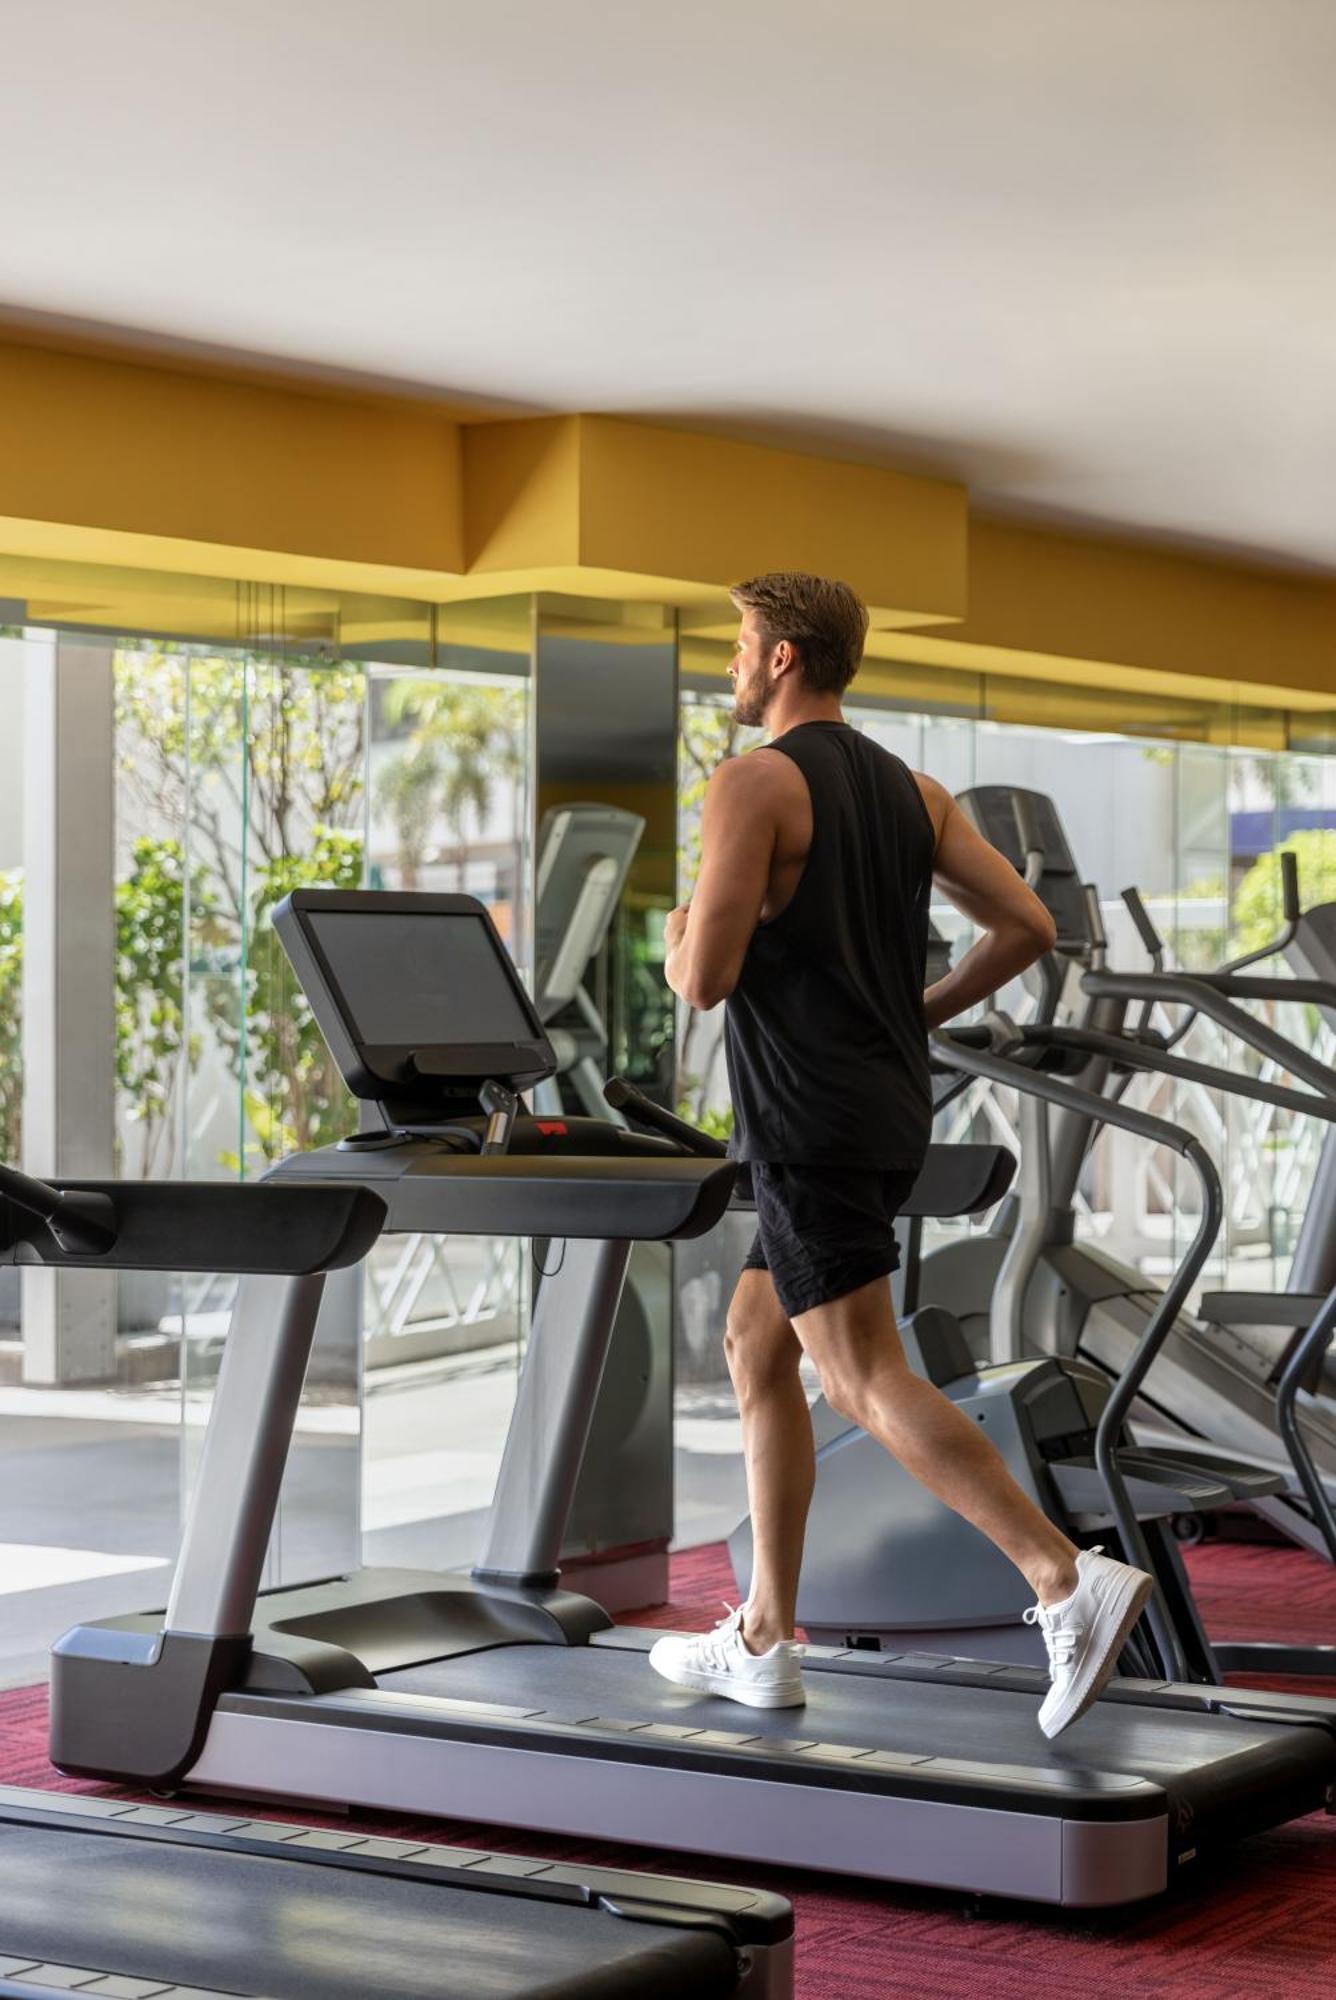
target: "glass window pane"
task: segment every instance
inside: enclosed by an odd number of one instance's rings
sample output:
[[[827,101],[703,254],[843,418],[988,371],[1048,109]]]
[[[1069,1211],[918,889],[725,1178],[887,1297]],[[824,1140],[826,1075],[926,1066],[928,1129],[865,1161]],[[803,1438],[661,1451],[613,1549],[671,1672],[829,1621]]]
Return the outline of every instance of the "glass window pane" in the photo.
[[[528,1245],[505,1239],[396,1235],[383,1238],[367,1260],[362,1308],[364,1389],[362,1539],[366,1561],[433,1566],[469,1563],[481,1555],[486,1517],[514,1398],[530,1281]],[[374,887],[469,893],[486,903],[499,930],[523,965],[528,954],[530,845],[529,690],[526,617],[518,621],[507,606],[505,615],[488,619],[480,606],[458,645],[438,637],[432,669],[367,663],[367,870]]]

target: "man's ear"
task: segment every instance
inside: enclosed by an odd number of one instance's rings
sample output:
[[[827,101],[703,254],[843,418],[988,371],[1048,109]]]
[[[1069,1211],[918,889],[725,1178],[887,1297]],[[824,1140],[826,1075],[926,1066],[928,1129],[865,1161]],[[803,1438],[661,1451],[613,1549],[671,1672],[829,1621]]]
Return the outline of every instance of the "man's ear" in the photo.
[[[777,642],[772,665],[776,679],[794,669],[796,665],[796,656],[795,649],[789,641],[781,639]]]

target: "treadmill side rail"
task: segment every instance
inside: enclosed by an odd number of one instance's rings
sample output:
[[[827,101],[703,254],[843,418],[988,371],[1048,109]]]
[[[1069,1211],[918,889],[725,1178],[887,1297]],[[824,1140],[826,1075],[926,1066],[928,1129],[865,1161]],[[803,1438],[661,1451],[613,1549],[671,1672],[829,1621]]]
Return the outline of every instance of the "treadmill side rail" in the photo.
[[[348,1728],[335,1703],[302,1702],[300,1714],[270,1717],[253,1697],[231,1696],[218,1709],[190,1786],[340,1802],[350,1797],[375,1809],[470,1818],[548,1832],[643,1844],[649,1825],[656,1845],[761,1864],[792,1866],[1051,1903],[1101,1907],[1141,1900],[1164,1889],[1170,1876],[1167,1801],[1157,1787],[1126,1781],[1126,1813],[1109,1797],[1110,1817],[1068,1818],[1061,1809],[1035,1812],[1010,1808],[1000,1785],[997,1803],[960,1803],[898,1791],[850,1758],[836,1777],[827,1769],[819,1784],[685,1767],[662,1758],[650,1763],[581,1755],[578,1746],[535,1741],[521,1748],[384,1727]]]

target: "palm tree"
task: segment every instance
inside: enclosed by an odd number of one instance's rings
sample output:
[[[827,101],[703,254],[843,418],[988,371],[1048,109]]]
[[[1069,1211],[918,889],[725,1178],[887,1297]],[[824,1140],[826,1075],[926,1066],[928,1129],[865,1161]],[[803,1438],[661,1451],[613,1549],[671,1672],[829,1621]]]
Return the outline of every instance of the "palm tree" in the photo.
[[[433,815],[442,816],[454,837],[458,888],[466,886],[470,824],[484,824],[490,812],[495,781],[516,776],[521,768],[522,693],[507,686],[492,687],[435,677],[399,680],[386,691],[385,714],[390,723],[411,723],[411,747],[383,772],[384,794],[400,835],[401,849],[414,855],[412,869],[405,867],[405,886],[413,886]]]

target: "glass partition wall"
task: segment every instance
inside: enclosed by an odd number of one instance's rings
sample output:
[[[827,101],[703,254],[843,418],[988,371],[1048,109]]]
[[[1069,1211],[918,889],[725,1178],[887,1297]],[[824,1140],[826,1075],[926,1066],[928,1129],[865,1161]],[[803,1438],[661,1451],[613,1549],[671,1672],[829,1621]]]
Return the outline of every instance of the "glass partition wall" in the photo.
[[[289,888],[316,883],[465,890],[485,900],[526,975],[542,987],[560,907],[562,854],[576,853],[581,896],[600,875],[556,834],[605,821],[627,835],[606,910],[579,905],[591,939],[574,987],[544,1000],[563,1063],[553,1102],[579,1110],[611,1069],[722,1132],[729,1124],[716,1015],[682,1017],[663,981],[663,919],[694,878],[703,787],[719,758],[756,740],[730,718],[722,642],[699,639],[659,606],[528,596],[440,606],[0,560],[0,694],[10,724],[0,750],[0,1110],[4,1155],[43,1172],[252,1179],[283,1152],[333,1142],[356,1118],[277,945],[268,916]],[[1142,962],[1117,892],[1135,880],[1182,964],[1250,947],[1278,922],[1278,847],[1296,847],[1308,901],[1336,900],[1336,732],[1325,719],[1126,703],[872,661],[850,707],[858,726],[953,788],[1004,778],[1053,793],[1084,872],[1098,882],[1115,963]],[[225,1342],[233,1280],[162,1275],[78,1284],[0,1268],[0,1672],[37,1669],[48,1642],[74,1619],[160,1601]],[[534,1245],[395,1236],[330,1285],[268,1573],[271,1583],[371,1559],[448,1566],[477,1553],[536,1285]],[[568,1553],[597,1564],[615,1535],[649,1557],[729,1526],[741,1500],[740,1460],[719,1341],[746,1223],[734,1218],[708,1243],[638,1253]],[[1224,1264],[1259,1284],[1283,1280],[1317,1145],[1300,1120],[1254,1118],[1217,1093],[1151,1093],[1144,1100],[1192,1120],[1220,1151],[1230,1199]],[[1172,1161],[1103,1143],[1085,1176],[1081,1227],[1158,1272],[1191,1222]],[[1001,1094],[972,1108],[1004,1137],[1015,1115]],[[1297,1011],[1290,1025],[1321,1042],[1325,1027]]]

